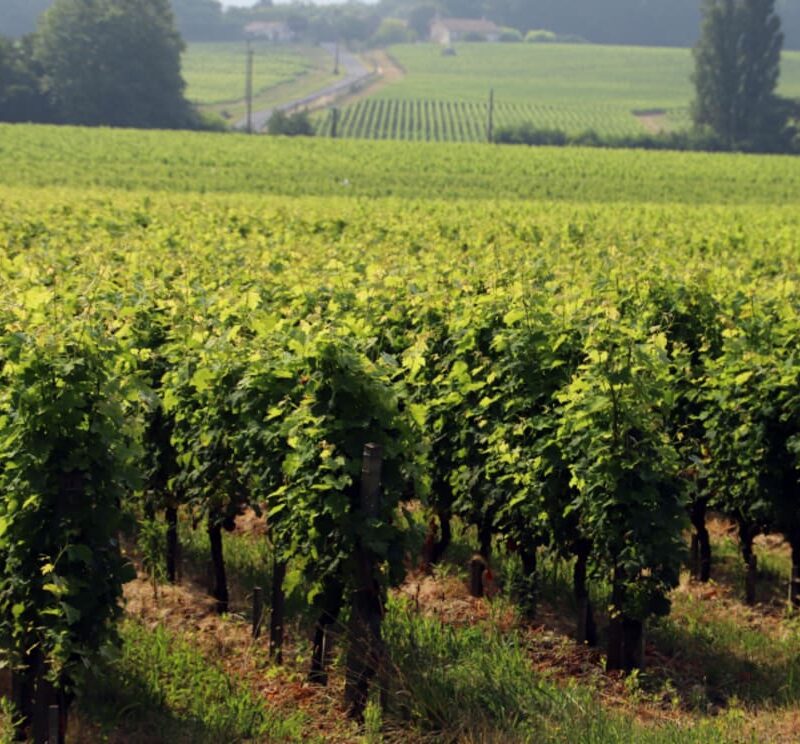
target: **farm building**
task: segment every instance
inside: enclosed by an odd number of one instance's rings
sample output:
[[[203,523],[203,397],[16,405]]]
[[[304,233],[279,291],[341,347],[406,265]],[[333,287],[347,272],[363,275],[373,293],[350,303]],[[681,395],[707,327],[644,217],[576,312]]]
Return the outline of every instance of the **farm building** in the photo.
[[[440,18],[436,17],[431,23],[430,34],[431,41],[445,45],[449,45],[459,41],[480,38],[486,41],[494,42],[499,40],[502,30],[494,23],[485,19],[474,19]]]
[[[264,39],[273,42],[289,42],[294,41],[296,35],[285,22],[250,22],[243,30],[248,37]]]

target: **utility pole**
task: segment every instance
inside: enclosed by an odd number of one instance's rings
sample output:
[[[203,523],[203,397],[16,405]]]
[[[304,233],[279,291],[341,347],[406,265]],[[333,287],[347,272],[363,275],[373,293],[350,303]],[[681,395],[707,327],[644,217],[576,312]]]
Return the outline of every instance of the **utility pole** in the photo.
[[[339,75],[340,57],[340,43],[338,38],[335,45],[335,61],[333,73],[335,75]]]
[[[247,41],[246,62],[246,71],[245,94],[247,109],[247,133],[253,134],[253,63],[254,53],[252,49],[250,40]]]
[[[331,107],[331,138],[337,138],[338,133],[339,111],[338,107]]]
[[[488,109],[487,139],[489,143],[493,143],[494,117],[494,89],[490,89]]]

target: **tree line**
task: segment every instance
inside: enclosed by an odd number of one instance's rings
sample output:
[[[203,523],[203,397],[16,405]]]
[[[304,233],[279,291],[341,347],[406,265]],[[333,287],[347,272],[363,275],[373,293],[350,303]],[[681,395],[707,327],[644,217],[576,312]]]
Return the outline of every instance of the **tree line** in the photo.
[[[0,38],[0,120],[148,128],[200,128],[203,121],[184,96],[185,84],[181,74],[181,55],[185,45],[176,28],[169,0],[56,0],[40,17],[35,32],[16,40]]]
[[[296,4],[275,5],[269,0],[263,0],[251,8],[232,8],[224,10],[218,0],[170,0],[179,31],[189,41],[238,39],[246,22],[267,18],[286,20],[299,31],[317,39],[330,40],[333,35],[348,36],[366,41],[373,35],[384,19],[392,17],[410,19],[426,8],[453,17],[486,17],[501,25],[512,27],[524,33],[532,29],[548,29],[560,34],[581,36],[592,42],[690,47],[696,43],[701,19],[701,3],[697,0],[674,0],[668,4],[660,0],[610,0],[600,3],[589,0],[383,0],[376,4],[352,2],[326,6]],[[4,0],[3,17],[0,21],[0,35],[18,37],[34,31],[37,17],[52,4],[54,0]],[[790,0],[778,0],[777,9],[783,19],[787,48],[800,48],[800,5]]]

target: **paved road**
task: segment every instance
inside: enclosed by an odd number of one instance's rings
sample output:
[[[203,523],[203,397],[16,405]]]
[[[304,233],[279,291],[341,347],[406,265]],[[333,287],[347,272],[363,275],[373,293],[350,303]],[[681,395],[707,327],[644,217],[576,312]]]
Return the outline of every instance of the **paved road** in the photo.
[[[340,55],[339,66],[343,76],[334,83],[300,99],[294,100],[278,106],[253,112],[253,125],[254,131],[260,131],[265,128],[274,111],[287,111],[312,105],[319,100],[338,96],[348,92],[352,86],[361,84],[372,78],[374,74],[366,68],[359,58],[340,46]],[[323,44],[322,47],[331,54],[332,61],[335,54],[335,44]],[[247,126],[247,119],[243,118],[235,124],[235,128],[244,130]]]

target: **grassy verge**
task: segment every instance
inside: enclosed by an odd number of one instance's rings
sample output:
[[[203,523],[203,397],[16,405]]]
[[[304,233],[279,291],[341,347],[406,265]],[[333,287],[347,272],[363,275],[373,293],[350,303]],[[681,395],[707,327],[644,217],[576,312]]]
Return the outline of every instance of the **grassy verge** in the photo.
[[[110,663],[105,675],[95,681],[81,698],[80,720],[77,740],[144,742],[164,741],[177,742],[283,742],[302,741],[303,716],[298,713],[291,715],[273,710],[249,689],[202,656],[192,644],[160,627],[151,629],[136,621],[128,620],[121,627],[122,649],[119,658]]]
[[[496,545],[492,565],[504,589],[492,602],[467,597],[464,572],[475,543],[475,534],[456,523],[447,561],[429,578],[415,573],[399,595],[390,600],[383,631],[391,663],[389,705],[382,711],[374,698],[360,735],[341,718],[342,646],[332,666],[330,690],[322,691],[305,684],[309,650],[307,607],[299,574],[290,575],[289,641],[285,666],[273,666],[261,645],[248,651],[246,626],[234,615],[246,614],[253,585],[269,589],[271,549],[258,524],[224,535],[234,617],[217,619],[204,644],[191,626],[208,630],[201,589],[196,583],[151,610],[148,622],[128,621],[123,627],[124,650],[114,674],[122,682],[84,706],[100,732],[124,730],[127,736],[109,741],[150,741],[145,734],[166,730],[177,741],[286,741],[315,739],[340,742],[543,742],[678,744],[683,742],[790,742],[800,711],[800,621],[786,615],[781,601],[788,568],[784,545],[767,539],[759,545],[761,605],[748,609],[741,602],[742,570],[736,542],[724,531],[714,537],[714,582],[703,586],[686,581],[674,592],[672,615],[650,626],[646,670],[628,676],[605,674],[601,651],[579,648],[572,640],[571,564],[547,559],[540,562],[540,611],[534,624],[520,623],[513,594],[519,558]],[[181,534],[187,577],[203,577],[209,554],[206,531],[183,524]],[[424,513],[412,513],[410,529],[418,544],[425,533]],[[592,590],[602,627],[606,587],[595,583]],[[318,696],[310,708],[304,707],[308,695]],[[187,623],[171,618],[185,611]]]

